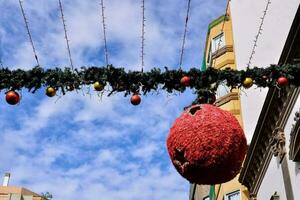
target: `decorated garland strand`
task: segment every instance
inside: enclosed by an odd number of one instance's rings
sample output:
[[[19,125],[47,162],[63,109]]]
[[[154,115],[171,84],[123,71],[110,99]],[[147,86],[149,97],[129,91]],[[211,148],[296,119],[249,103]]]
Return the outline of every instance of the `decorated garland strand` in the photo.
[[[69,68],[44,69],[40,67],[35,67],[27,71],[19,69],[13,70],[6,68],[0,70],[0,91],[5,90],[6,92],[19,90],[25,87],[30,92],[34,93],[42,87],[46,87],[46,94],[49,96],[55,96],[56,91],[59,90],[64,94],[75,89],[80,89],[85,85],[94,84],[95,91],[102,91],[107,84],[111,89],[108,96],[118,92],[124,92],[125,96],[132,94],[137,95],[141,94],[145,95],[156,90],[161,89],[165,90],[169,93],[178,92],[184,92],[187,87],[194,89],[195,93],[198,94],[198,98],[208,93],[213,95],[220,84],[226,84],[230,89],[243,87],[248,89],[254,84],[258,87],[271,87],[276,86],[281,87],[288,84],[300,86],[300,64],[295,65],[285,65],[281,66],[275,65],[265,68],[256,68],[237,71],[228,68],[224,70],[218,70],[213,68],[209,68],[205,71],[200,71],[199,69],[193,68],[188,71],[178,70],[171,70],[166,67],[164,70],[158,68],[154,68],[150,71],[146,72],[134,71],[127,71],[123,68],[117,68],[111,65],[107,67],[82,67],[80,70],[76,69],[73,71]]]

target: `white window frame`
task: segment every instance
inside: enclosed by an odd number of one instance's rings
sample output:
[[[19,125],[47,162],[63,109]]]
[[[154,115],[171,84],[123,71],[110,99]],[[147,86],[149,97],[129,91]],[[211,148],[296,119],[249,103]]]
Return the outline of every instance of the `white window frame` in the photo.
[[[239,194],[239,200],[241,200],[241,191],[239,190],[234,191],[229,193],[226,193],[224,196],[224,200],[230,200],[229,197],[231,195],[237,193]]]
[[[204,200],[209,200],[209,196],[207,196],[202,199]]]
[[[226,46],[225,33],[223,32],[219,34],[211,40],[211,53],[214,54],[217,50],[221,49],[221,48]],[[219,41],[221,40],[219,48],[218,49]]]

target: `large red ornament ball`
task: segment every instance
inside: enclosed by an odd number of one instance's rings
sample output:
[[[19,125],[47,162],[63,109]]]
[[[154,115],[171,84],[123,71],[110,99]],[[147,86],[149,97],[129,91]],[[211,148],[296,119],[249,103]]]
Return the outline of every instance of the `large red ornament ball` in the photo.
[[[210,185],[224,183],[234,178],[239,172],[247,150],[247,144],[245,135],[238,121],[232,114],[217,107],[207,104],[199,104],[186,109],[179,118],[177,118],[170,131],[167,141],[167,146],[169,154],[173,164],[179,173],[185,178],[192,183],[201,184],[206,184]]]
[[[8,104],[13,105],[17,105],[15,104],[19,103],[20,99],[20,97],[18,93],[14,91],[8,91],[6,94],[6,100]]]

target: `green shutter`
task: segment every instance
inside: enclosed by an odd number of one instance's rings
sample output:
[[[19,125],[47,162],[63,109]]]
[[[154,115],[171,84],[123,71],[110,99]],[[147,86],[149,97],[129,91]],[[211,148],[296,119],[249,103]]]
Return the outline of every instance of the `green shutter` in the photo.
[[[206,69],[206,63],[205,54],[204,54],[201,68],[201,71],[205,71]]]
[[[215,193],[215,185],[211,185],[210,187],[209,196],[209,200],[216,200]]]

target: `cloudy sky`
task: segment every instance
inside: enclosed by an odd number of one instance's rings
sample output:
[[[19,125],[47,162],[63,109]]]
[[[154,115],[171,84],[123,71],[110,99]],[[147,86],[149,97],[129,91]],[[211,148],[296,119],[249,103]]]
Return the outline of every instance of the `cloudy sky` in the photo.
[[[114,200],[118,199],[129,200],[141,200],[168,199],[177,200],[188,199],[189,183],[179,176],[169,161],[165,143],[169,128],[182,109],[194,99],[191,90],[181,95],[176,94],[170,95],[162,92],[144,97],[141,105],[137,107],[130,106],[129,99],[120,94],[108,98],[104,95],[101,99],[94,91],[88,96],[88,88],[82,92],[68,94],[60,98],[47,98],[42,90],[33,95],[21,90],[22,100],[19,106],[9,106],[4,99],[4,92],[1,92],[0,105],[0,173],[12,172],[11,185],[21,185],[39,193],[48,191],[53,194],[55,200],[72,199],[92,200],[96,199]],[[145,69],[167,66],[177,68],[185,18],[187,0],[146,0],[146,46]],[[110,63],[130,69],[140,70],[141,0],[106,0],[107,33]],[[63,0],[65,15],[73,60],[76,67],[84,65],[104,65],[103,46],[99,1],[93,0]],[[24,0],[24,6],[41,65],[46,68],[69,66],[63,30],[58,8],[58,0]],[[4,65],[13,68],[33,68],[35,62],[17,0],[0,0],[0,11],[1,57]],[[226,0],[198,0],[193,0],[183,68],[200,67],[208,23],[215,18],[224,13]]]

